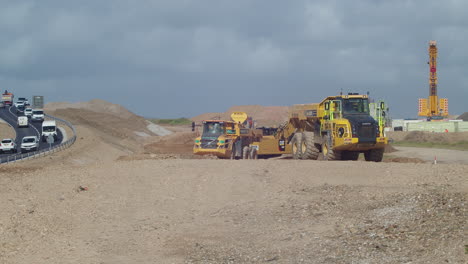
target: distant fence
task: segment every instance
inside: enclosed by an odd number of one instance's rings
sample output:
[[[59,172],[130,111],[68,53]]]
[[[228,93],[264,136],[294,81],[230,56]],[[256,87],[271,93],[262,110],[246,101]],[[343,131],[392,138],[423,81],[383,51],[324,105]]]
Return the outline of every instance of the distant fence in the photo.
[[[51,147],[31,152],[14,154],[3,157],[0,158],[0,164],[5,163],[9,163],[18,161],[22,160],[26,160],[45,156],[49,154],[57,152],[65,149],[71,146],[76,140],[77,136],[76,131],[73,125],[69,122],[65,120],[55,117],[48,115],[44,115],[47,117],[56,121],[58,127],[58,124],[62,124],[67,126],[73,131],[73,136],[65,141]]]

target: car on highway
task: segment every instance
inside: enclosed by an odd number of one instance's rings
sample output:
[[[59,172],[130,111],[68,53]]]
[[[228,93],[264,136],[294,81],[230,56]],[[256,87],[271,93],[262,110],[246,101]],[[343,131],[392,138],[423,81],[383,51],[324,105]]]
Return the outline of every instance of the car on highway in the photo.
[[[17,121],[17,126],[20,127],[27,127],[29,126],[29,122],[27,121],[29,121],[27,116],[18,116]]]
[[[44,111],[41,109],[33,109],[32,112],[31,120],[34,121],[44,121]]]
[[[6,138],[8,139],[3,139],[0,143],[0,153],[9,152],[17,152],[17,146],[14,140],[10,138]]]
[[[32,111],[33,112],[32,108],[25,108],[24,113],[24,115],[28,117],[29,119],[32,115]]]
[[[24,115],[24,111],[25,109],[24,105],[18,105],[20,106],[16,107],[16,113],[19,117],[19,115]]]
[[[18,102],[14,103],[14,105],[17,109],[19,106],[23,106],[24,108],[24,101],[16,101]]]
[[[29,105],[29,102],[27,98],[23,97],[19,97],[18,100],[18,101],[22,101],[24,105]]]
[[[34,151],[38,150],[39,146],[39,140],[37,136],[25,136],[27,137],[23,137],[20,147],[22,153],[25,152],[32,151],[30,150]]]

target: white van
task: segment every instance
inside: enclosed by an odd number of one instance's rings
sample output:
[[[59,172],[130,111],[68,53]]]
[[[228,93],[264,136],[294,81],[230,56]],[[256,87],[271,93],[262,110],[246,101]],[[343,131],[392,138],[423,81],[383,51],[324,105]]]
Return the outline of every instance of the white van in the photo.
[[[20,127],[27,127],[29,126],[28,121],[28,117],[26,116],[18,116],[17,121],[17,126]]]
[[[42,129],[41,138],[44,143],[51,134],[56,142],[57,139],[57,132],[56,121],[54,120],[47,120],[42,123]]]

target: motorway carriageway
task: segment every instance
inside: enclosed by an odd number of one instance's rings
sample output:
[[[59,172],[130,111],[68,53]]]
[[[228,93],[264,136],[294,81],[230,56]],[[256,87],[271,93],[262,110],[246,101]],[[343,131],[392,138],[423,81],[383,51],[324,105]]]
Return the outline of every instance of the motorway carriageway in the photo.
[[[0,118],[4,120],[11,125],[14,129],[16,133],[16,137],[15,141],[17,144],[17,153],[19,153],[21,153],[20,146],[22,138],[26,136],[37,136],[40,141],[39,146],[39,150],[45,149],[49,148],[49,143],[42,141],[40,136],[42,131],[42,122],[33,122],[29,119],[29,126],[25,127],[17,128],[17,120],[16,107],[12,106],[7,106],[0,109]],[[57,127],[57,133],[58,139],[51,145],[54,146],[59,144],[63,141],[63,136],[60,130]],[[5,161],[9,155],[15,155],[16,153],[0,153],[0,161]],[[0,140],[6,138],[2,135],[0,135]]]

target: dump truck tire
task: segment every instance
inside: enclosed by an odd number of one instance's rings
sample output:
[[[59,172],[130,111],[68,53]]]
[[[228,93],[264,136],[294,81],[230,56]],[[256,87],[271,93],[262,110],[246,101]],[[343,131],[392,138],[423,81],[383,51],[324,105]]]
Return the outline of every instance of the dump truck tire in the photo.
[[[360,153],[356,151],[345,151],[343,152],[342,153],[342,160],[351,160],[355,161],[358,160],[359,156]]]
[[[293,159],[301,159],[302,155],[302,133],[295,133],[291,141],[292,149]]]
[[[249,147],[248,146],[244,146],[243,151],[242,158],[245,159],[249,159],[250,153],[251,151]]]
[[[366,162],[367,161],[381,162],[383,158],[384,150],[385,149],[372,149],[368,151],[367,150],[364,154]]]
[[[248,158],[255,160],[259,159],[258,158],[258,153],[256,148],[254,147],[252,147],[250,153],[250,157]]]
[[[323,154],[325,160],[331,161],[336,160],[340,160],[342,159],[340,151],[333,150],[330,146],[327,140],[322,146],[322,150]]]
[[[319,150],[316,146],[314,142],[314,133],[312,132],[303,132],[302,137],[302,142],[301,146],[303,153],[301,158],[304,159],[308,159],[317,160],[319,155]]]

